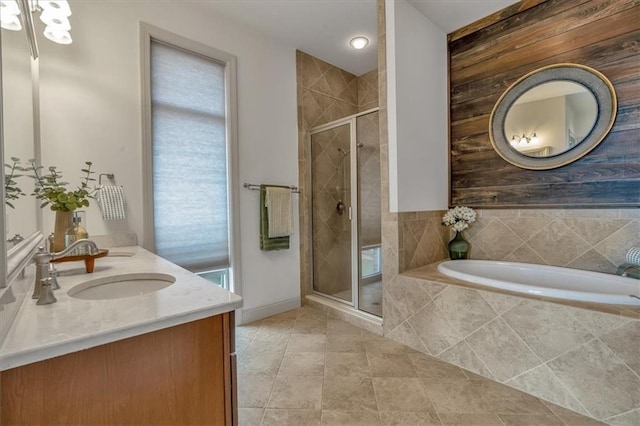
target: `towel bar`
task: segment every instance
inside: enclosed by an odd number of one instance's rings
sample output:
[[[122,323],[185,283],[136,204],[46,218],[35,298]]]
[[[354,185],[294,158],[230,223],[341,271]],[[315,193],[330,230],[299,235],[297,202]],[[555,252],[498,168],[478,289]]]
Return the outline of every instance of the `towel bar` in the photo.
[[[114,179],[114,174],[112,173],[102,173],[100,174],[99,175],[99,179],[98,184],[101,185],[102,185],[101,181],[103,176],[104,176],[108,177],[106,178],[112,180]]]
[[[243,187],[250,190],[260,190],[260,185],[258,184],[245,183],[244,182]],[[300,193],[299,188],[295,186],[285,186],[283,187],[287,187],[291,189],[292,193]]]

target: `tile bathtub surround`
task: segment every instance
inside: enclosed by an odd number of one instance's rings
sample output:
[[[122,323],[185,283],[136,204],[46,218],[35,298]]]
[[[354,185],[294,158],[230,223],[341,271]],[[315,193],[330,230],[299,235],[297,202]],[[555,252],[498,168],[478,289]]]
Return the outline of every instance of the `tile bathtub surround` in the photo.
[[[615,274],[616,267],[625,262],[625,256],[628,249],[640,243],[640,209],[544,209],[538,210],[522,209],[520,210],[478,210],[478,220],[464,233],[471,244],[471,258],[478,259],[502,260],[560,266]]]
[[[451,424],[520,425],[596,425],[601,423],[437,359],[329,316],[315,308],[305,307],[237,328],[239,425],[361,425],[365,426],[388,425],[447,425]]]
[[[626,315],[606,313],[540,300],[486,291],[446,283],[449,279],[441,275],[437,281],[433,280],[435,272],[423,272],[425,278],[419,278],[421,271],[431,271],[430,267],[411,272],[412,276],[398,275],[385,286],[385,336],[427,354],[576,412],[614,424],[617,417],[625,418],[640,410],[640,365],[637,360],[640,347],[640,317],[631,311]]]

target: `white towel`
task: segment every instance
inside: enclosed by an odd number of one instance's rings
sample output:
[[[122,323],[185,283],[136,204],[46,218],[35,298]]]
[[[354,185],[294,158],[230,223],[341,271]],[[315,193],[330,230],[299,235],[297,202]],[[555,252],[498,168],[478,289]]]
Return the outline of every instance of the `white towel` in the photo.
[[[104,220],[118,220],[125,219],[125,209],[124,190],[122,186],[109,186],[105,185],[98,188],[96,195],[97,200]]]
[[[272,238],[292,235],[294,226],[293,221],[291,195],[291,189],[287,188],[266,186],[265,205],[267,209],[268,223],[268,237]]]

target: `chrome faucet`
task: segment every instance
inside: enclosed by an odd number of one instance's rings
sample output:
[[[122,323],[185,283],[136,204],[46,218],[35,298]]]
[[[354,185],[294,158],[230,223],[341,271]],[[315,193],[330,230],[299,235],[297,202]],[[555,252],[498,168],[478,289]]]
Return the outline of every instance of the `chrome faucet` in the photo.
[[[36,275],[33,295],[32,298],[39,299],[44,296],[49,297],[42,294],[44,281],[46,281],[50,288],[54,281],[56,286],[58,283],[51,279],[50,274],[50,262],[52,261],[66,256],[78,247],[88,247],[90,255],[98,254],[100,251],[94,241],[86,239],[81,239],[76,241],[61,252],[55,253],[46,252],[44,247],[39,247],[37,252],[33,258],[36,265]],[[52,290],[56,289],[55,287],[50,289]]]
[[[626,277],[631,278],[640,279],[640,266],[626,263],[621,265],[617,268],[616,274],[623,276],[621,277]]]

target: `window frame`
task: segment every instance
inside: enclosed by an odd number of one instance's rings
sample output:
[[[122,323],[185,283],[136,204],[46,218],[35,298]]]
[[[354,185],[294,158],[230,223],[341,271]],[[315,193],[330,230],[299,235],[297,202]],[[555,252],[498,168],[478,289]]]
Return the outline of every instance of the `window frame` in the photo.
[[[151,97],[151,39],[224,64],[225,76],[226,127],[228,196],[229,250],[230,266],[228,270],[229,278],[229,290],[241,296],[239,207],[238,136],[237,121],[237,60],[235,56],[202,43],[184,37],[144,22],[140,22],[140,34],[142,122],[143,221],[143,248],[155,253],[153,186],[153,144]]]

